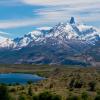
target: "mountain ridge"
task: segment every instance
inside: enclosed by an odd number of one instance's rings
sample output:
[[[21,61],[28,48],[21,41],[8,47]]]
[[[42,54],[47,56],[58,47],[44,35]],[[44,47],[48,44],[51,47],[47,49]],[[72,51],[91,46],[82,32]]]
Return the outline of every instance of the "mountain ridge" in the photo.
[[[89,50],[89,48],[93,48],[97,43],[99,40],[100,42],[100,34],[97,29],[92,26],[88,26],[83,24],[76,23],[74,17],[72,17],[70,21],[66,23],[60,23],[49,29],[43,30],[37,30],[30,32],[22,37],[20,38],[16,38],[12,40],[8,39],[10,40],[4,43],[7,45],[1,46],[3,45],[1,41],[0,50],[0,63],[4,63],[5,61],[8,63],[18,63],[16,64],[22,63],[41,64],[65,64],[88,65],[91,63],[88,59],[92,57],[93,59],[93,56],[89,55],[89,52],[88,55],[84,52],[88,52],[85,50]],[[84,53],[85,55],[87,57],[84,57],[84,55],[80,55]],[[11,61],[8,60],[11,59]],[[95,61],[94,59],[93,61]]]
[[[53,38],[61,40],[61,39],[63,40],[64,38],[65,42],[67,40],[77,40],[86,42],[90,44],[95,44],[96,41],[100,40],[100,33],[97,32],[99,31],[95,30],[97,29],[91,26],[87,26],[82,24],[76,24],[73,16],[68,24],[68,22],[66,23],[60,23],[53,27],[49,30],[37,30],[30,32],[29,33],[24,35],[24,36],[20,38],[16,38],[12,40],[8,39],[11,42],[6,44],[11,45],[12,43],[13,48],[18,48],[19,46],[19,48],[27,46],[30,42],[34,41],[35,42],[40,42],[38,41],[42,42],[46,40],[48,38]],[[3,41],[2,44],[3,46]],[[4,42],[6,42],[5,40]],[[1,45],[0,47],[2,47]]]

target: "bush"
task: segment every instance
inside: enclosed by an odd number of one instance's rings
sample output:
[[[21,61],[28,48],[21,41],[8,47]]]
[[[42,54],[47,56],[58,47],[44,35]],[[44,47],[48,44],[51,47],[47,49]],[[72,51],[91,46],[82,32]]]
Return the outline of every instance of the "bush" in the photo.
[[[70,96],[65,100],[80,100],[78,96]]]
[[[39,96],[39,100],[52,100],[52,94],[48,92],[42,92],[44,93],[40,93]]]
[[[88,100],[88,94],[85,92],[83,92],[81,96],[82,98],[82,100]]]
[[[34,95],[33,98],[33,100],[39,100],[38,96],[36,95]]]
[[[61,100],[61,96],[57,95],[53,95],[52,98],[52,100]]]
[[[8,93],[8,89],[6,85],[0,85],[0,100],[11,100],[11,98]]]
[[[28,95],[32,96],[33,92],[32,91],[31,85],[28,90]]]
[[[27,84],[30,84],[34,83],[30,80],[31,81],[27,81]]]
[[[11,92],[16,92],[16,89],[14,88],[12,88],[8,91]]]
[[[69,87],[72,88],[73,88],[75,80],[74,78],[72,79],[71,80],[69,84]]]
[[[94,100],[100,100],[100,95],[97,95]]]
[[[19,100],[26,100],[25,96],[21,95],[20,95],[18,99]]]
[[[61,100],[61,97],[58,95],[52,94],[49,92],[42,92],[44,93],[40,93],[40,94],[36,96],[37,95],[33,96],[33,100]]]
[[[69,82],[69,87],[72,88],[81,88],[83,84],[84,83],[80,80],[78,80],[72,79],[70,83]]]
[[[84,83],[80,80],[76,80],[74,84],[74,88],[81,88],[83,84]]]
[[[89,85],[89,89],[90,91],[94,91],[96,86],[96,82],[95,81],[91,81],[88,85]]]
[[[99,96],[100,94],[100,89],[97,89],[96,91]]]

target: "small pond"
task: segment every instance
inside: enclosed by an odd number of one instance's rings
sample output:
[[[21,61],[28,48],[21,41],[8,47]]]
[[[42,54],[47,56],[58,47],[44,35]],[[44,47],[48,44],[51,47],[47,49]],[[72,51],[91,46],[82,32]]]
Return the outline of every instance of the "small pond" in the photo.
[[[24,74],[20,73],[22,74],[18,73],[8,73],[4,74],[0,74],[0,83],[9,84],[13,84],[17,83],[21,84],[25,84],[29,81],[36,82],[43,80],[44,78],[37,75],[29,74]]]

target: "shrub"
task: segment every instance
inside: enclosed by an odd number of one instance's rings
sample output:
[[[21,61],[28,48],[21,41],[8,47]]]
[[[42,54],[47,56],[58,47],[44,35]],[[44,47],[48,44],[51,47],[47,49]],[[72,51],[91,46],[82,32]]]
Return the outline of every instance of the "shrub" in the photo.
[[[37,95],[33,95],[33,100],[39,100],[38,96]]]
[[[29,84],[32,84],[33,82],[31,80],[26,82]]]
[[[8,93],[8,89],[6,85],[0,85],[0,100],[10,100],[11,98]]]
[[[83,92],[81,96],[82,98],[82,100],[88,100],[88,94],[85,92]]]
[[[40,95],[35,95],[33,96],[33,100],[61,100],[61,97],[58,95],[52,94],[49,92],[44,92],[42,93],[38,94]]]
[[[81,88],[83,84],[84,83],[80,80],[76,80],[74,84],[74,88]]]
[[[91,81],[88,85],[89,85],[89,89],[90,91],[94,91],[96,86],[96,82],[95,81]]]
[[[65,100],[80,100],[78,96],[70,96]]]
[[[8,91],[11,92],[16,92],[16,89],[14,88],[12,88]]]
[[[97,89],[96,91],[99,96],[100,94],[100,89]]]
[[[100,100],[100,95],[97,95],[94,100]]]
[[[31,85],[28,90],[28,95],[32,96],[33,92],[32,91]]]
[[[40,93],[39,96],[39,100],[52,100],[52,96],[50,92],[42,92],[44,93]]]
[[[52,100],[61,100],[61,96],[57,95],[52,95]]]
[[[74,77],[69,84],[69,87],[72,88],[81,88],[83,84],[83,81],[79,80],[75,80]]]
[[[69,87],[72,88],[73,88],[75,80],[74,78],[72,79],[71,80],[69,84]]]
[[[26,100],[25,96],[21,95],[20,95],[18,99],[19,100]]]

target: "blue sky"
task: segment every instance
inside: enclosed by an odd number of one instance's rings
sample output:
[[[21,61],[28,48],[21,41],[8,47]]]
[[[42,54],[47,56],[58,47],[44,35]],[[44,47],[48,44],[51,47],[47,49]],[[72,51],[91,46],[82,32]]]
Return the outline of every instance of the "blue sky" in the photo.
[[[3,33],[7,33],[7,37],[8,36],[12,38],[19,36],[21,36],[27,33],[40,27],[49,27],[53,26],[58,23],[61,22],[66,22],[71,18],[69,17],[74,16],[78,22],[85,23],[85,24],[94,26],[100,28],[100,0],[0,0],[0,31],[3,35]]]

